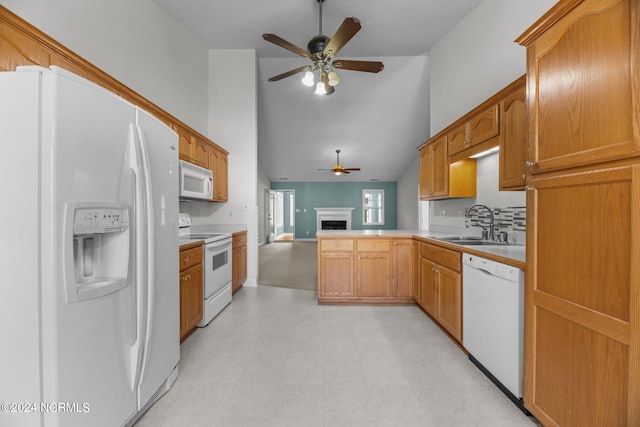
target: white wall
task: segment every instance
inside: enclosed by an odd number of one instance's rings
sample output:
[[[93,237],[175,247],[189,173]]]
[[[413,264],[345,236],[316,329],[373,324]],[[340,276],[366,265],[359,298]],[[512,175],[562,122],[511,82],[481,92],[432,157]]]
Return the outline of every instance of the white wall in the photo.
[[[431,50],[430,102],[431,106],[431,135],[435,134],[459,118],[526,72],[526,49],[513,41],[558,1],[554,0],[485,0],[440,40]]]
[[[214,203],[200,204],[198,211],[192,212],[194,224],[210,223],[221,224],[246,224],[248,232],[247,243],[247,281],[244,286],[257,286],[258,251],[258,204],[257,191],[258,173],[257,150],[257,104],[256,55],[254,50],[210,50],[209,130],[208,135],[215,142],[229,151],[228,174],[228,202],[223,204]]]
[[[420,159],[416,149],[416,158],[404,172],[397,182],[397,229],[414,230],[419,229],[418,208],[419,186],[419,177]]]
[[[74,0],[0,0],[2,5],[110,75],[203,134],[208,130],[208,51],[202,43],[150,0],[120,0],[98,1]]]
[[[557,2],[554,0],[485,0],[439,41],[431,50],[430,106],[431,116],[431,135],[436,134],[526,72],[526,49],[513,41]],[[429,220],[431,229],[464,228],[464,209],[475,203],[481,203],[492,207],[525,206],[525,192],[499,192],[497,187],[498,167],[498,154],[478,160],[478,190],[476,199],[455,199],[431,202]]]

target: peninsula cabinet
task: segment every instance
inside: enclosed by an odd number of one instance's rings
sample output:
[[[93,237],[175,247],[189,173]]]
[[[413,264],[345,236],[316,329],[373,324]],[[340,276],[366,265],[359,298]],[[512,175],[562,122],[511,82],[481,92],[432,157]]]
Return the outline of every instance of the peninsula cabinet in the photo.
[[[354,251],[355,243],[353,239],[320,239],[318,242],[318,294],[319,302],[332,297],[347,298],[355,297],[355,280]]]
[[[393,239],[393,268],[392,266],[393,275],[392,296],[399,297],[411,298],[414,284],[417,280],[417,242],[412,239]]]
[[[438,138],[428,141],[420,147],[420,178],[419,184],[420,200],[426,200],[439,199],[453,197],[476,197],[476,159],[466,159],[450,164],[447,140],[447,135]]]
[[[352,304],[356,303],[375,304],[413,304],[411,292],[414,269],[412,263],[413,258],[412,239],[396,239],[379,237],[371,238],[333,238],[319,237],[318,242],[318,299],[320,303],[339,303]],[[409,259],[404,259],[405,254]],[[410,264],[410,269],[405,269]]]
[[[356,241],[356,296],[361,297],[390,297],[392,294],[392,280],[391,273],[392,265],[391,240],[387,239],[360,239]]]
[[[559,2],[516,41],[527,47],[527,108],[530,126],[527,207],[527,269],[525,287],[525,360],[524,399],[526,408],[545,426],[640,426],[640,159],[637,155],[639,142],[640,62],[640,2],[636,0],[566,0]]]
[[[181,343],[195,330],[203,315],[203,279],[202,256],[202,247],[200,243],[196,245],[191,245],[185,248],[181,248],[179,257],[180,273],[180,335],[180,341]]]
[[[419,245],[420,249],[419,266],[419,290],[416,301],[432,318],[458,342],[462,343],[462,294],[461,253],[456,251],[422,242]]]

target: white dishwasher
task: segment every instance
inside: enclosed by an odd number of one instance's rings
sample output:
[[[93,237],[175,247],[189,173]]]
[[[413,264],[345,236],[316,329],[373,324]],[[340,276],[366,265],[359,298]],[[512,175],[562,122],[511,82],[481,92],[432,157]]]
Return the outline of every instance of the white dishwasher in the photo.
[[[523,412],[528,413],[523,404],[523,353],[524,331],[524,272],[520,269],[463,252],[463,345],[469,353],[470,360],[498,386]]]

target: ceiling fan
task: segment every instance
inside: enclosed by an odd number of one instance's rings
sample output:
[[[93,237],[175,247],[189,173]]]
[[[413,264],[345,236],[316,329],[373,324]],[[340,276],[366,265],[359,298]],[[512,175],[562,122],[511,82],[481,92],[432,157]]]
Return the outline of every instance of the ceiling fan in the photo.
[[[335,90],[335,86],[340,83],[340,79],[334,69],[340,69],[376,73],[382,70],[384,66],[382,62],[375,61],[345,60],[334,59],[334,57],[344,46],[361,28],[360,21],[354,17],[349,17],[345,19],[334,35],[330,38],[322,34],[322,5],[325,0],[316,0],[319,5],[319,34],[315,36],[307,43],[307,51],[273,34],[266,33],[262,35],[264,39],[310,60],[312,64],[300,67],[272,77],[267,80],[271,83],[299,73],[306,72],[302,81],[307,86],[316,86],[316,94],[331,95]]]
[[[317,169],[319,170],[330,171],[334,173],[336,175],[348,174],[352,171],[360,171],[360,168],[346,168],[340,165],[339,156],[339,154],[341,150],[337,149],[336,151],[337,155],[337,160],[336,164],[333,168],[329,169]]]

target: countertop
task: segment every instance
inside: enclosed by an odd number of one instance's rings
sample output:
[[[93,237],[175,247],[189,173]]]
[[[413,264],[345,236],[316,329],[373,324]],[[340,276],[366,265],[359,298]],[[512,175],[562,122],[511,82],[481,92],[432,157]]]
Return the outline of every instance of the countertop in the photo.
[[[191,233],[221,232],[225,232],[229,233],[233,235],[239,233],[246,232],[247,230],[246,224],[203,224],[199,225],[191,225]],[[179,238],[178,242],[181,249],[185,249],[190,245],[195,244],[197,247],[197,243],[203,244],[204,241],[200,239],[187,239]]]
[[[472,254],[517,267],[524,270],[526,267],[526,249],[525,245],[518,244],[500,245],[493,246],[485,245],[474,246],[470,245],[462,245],[438,240],[437,238],[455,236],[455,234],[424,230],[323,230],[316,233],[316,238],[339,237],[353,238],[356,237],[379,237],[402,238],[415,238],[422,241],[466,253]]]

